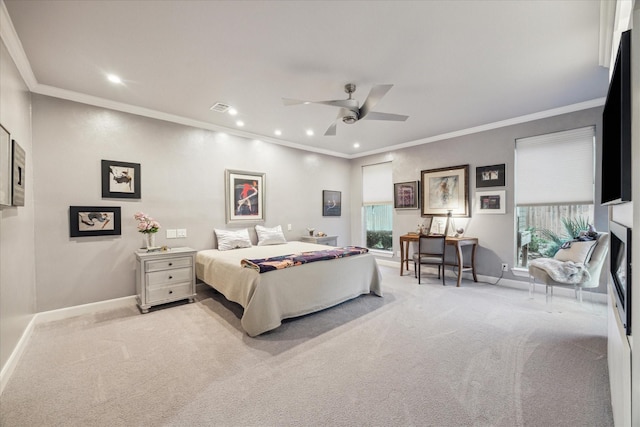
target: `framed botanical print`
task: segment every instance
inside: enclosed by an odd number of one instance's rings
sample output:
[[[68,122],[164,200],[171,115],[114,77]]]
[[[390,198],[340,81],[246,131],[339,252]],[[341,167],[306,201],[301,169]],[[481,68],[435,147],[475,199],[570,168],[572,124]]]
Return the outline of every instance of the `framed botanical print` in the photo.
[[[70,237],[82,237],[112,235],[121,235],[121,207],[108,207],[100,206],[96,207],[82,206],[70,206],[69,213],[70,233]]]
[[[101,160],[102,184],[102,198],[128,198],[141,199],[141,164],[109,160]]]
[[[394,209],[418,209],[419,205],[419,181],[412,181],[408,182],[394,183]]]
[[[490,191],[476,192],[476,214],[506,214],[506,191],[501,190],[499,191]]]
[[[265,193],[266,177],[265,173],[252,172],[233,170],[225,170],[225,187],[226,223],[238,223],[247,222],[264,221],[265,217]]]
[[[505,164],[497,164],[499,165],[485,166],[476,168],[476,188],[493,187],[505,186],[506,182],[505,171]]]
[[[421,215],[426,216],[434,215],[439,216],[446,216],[450,210],[453,216],[462,217],[468,217],[470,213],[469,208],[468,173],[469,165],[458,166],[427,170],[421,171],[422,210]]]
[[[323,190],[323,216],[341,216],[341,192],[339,191]]]

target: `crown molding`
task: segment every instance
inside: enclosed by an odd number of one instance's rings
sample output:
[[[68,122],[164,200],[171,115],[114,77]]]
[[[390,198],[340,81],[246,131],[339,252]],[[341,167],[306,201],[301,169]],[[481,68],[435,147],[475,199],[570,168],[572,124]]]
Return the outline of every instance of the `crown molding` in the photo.
[[[37,81],[31,67],[20,40],[18,37],[3,0],[0,0],[0,39],[4,42],[11,57],[19,71],[27,86],[31,90],[37,85]]]

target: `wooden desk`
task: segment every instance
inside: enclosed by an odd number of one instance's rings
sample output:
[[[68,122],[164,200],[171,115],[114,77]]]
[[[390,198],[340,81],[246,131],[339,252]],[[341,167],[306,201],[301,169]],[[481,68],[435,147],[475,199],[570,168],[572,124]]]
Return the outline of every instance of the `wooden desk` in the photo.
[[[446,245],[454,246],[456,251],[457,260],[457,264],[446,264],[449,265],[453,265],[458,267],[458,271],[457,286],[460,286],[463,271],[467,270],[471,270],[475,282],[477,282],[477,278],[475,268],[475,255],[478,244],[478,239],[473,237],[451,237],[447,236],[445,241]],[[409,269],[409,250],[410,242],[418,242],[419,238],[419,234],[405,234],[400,237],[401,266],[400,271],[400,276],[404,275],[404,269]],[[469,265],[465,265],[463,259],[462,246],[472,245],[471,261]]]

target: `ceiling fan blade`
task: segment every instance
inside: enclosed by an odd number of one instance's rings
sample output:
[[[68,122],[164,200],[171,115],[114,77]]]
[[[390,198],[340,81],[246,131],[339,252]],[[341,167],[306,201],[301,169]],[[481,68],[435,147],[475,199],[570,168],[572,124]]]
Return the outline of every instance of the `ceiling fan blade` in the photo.
[[[375,106],[386,94],[393,86],[393,84],[387,84],[383,85],[375,85],[371,90],[365,101],[360,109],[360,118],[363,118],[367,116]]]
[[[286,106],[296,105],[305,104],[311,103],[311,101],[307,101],[294,99],[286,98],[282,98],[283,104]]]
[[[337,125],[337,121],[334,121],[325,132],[324,136],[335,136],[336,134]]]
[[[363,119],[368,120],[377,120],[398,121],[403,121],[407,120],[409,116],[388,113],[374,112],[369,112],[369,114]]]

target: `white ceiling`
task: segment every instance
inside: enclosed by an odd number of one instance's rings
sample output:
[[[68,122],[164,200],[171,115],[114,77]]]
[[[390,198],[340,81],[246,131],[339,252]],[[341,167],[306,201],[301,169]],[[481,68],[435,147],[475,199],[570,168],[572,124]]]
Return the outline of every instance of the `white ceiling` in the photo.
[[[495,122],[510,123],[603,104],[608,84],[608,70],[599,65],[600,2],[596,1],[283,1],[47,1],[3,0],[26,58],[21,69],[30,68],[33,74],[27,80],[32,91],[290,145],[349,158],[420,143],[467,130],[491,127]],[[327,105],[283,106],[282,97],[312,100],[346,99],[345,83],[356,83],[355,97],[361,104],[374,84],[395,84],[374,110],[411,116],[406,122],[362,121],[349,125],[339,122],[336,137],[322,136],[339,111]],[[236,117],[209,110],[216,101],[228,104],[240,111]],[[113,72],[125,80],[123,85],[112,85],[104,76]],[[246,123],[240,131],[234,123],[239,118]],[[273,136],[275,128],[282,129],[282,136]],[[308,137],[305,130],[313,129],[316,135]]]

